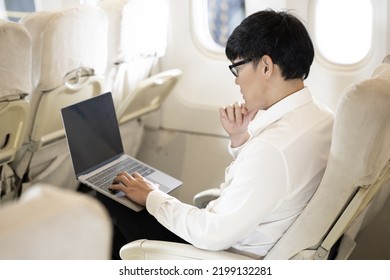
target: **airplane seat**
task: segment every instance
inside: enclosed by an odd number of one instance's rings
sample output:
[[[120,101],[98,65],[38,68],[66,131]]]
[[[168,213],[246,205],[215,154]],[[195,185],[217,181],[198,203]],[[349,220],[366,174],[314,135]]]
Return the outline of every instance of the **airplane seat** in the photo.
[[[153,75],[139,82],[130,94],[126,95],[122,102],[117,107],[116,111],[121,133],[123,139],[125,152],[130,155],[136,156],[142,142],[144,128],[143,117],[161,108],[163,103],[177,83],[181,77],[182,73],[181,69],[170,69]],[[134,133],[136,128],[140,132]]]
[[[8,203],[0,208],[0,259],[15,260],[94,260],[111,258],[112,224],[106,209],[95,199],[86,195],[52,185],[37,183],[22,194],[19,200]]]
[[[107,14],[109,25],[109,31],[108,50],[106,74],[106,90],[112,92],[115,106],[118,106],[125,96],[131,92],[138,82],[149,76],[158,57],[165,53],[166,43],[166,38],[163,42],[159,42],[155,39],[150,39],[156,35],[159,39],[167,34],[159,34],[163,28],[158,28],[154,29],[158,24],[162,25],[162,23],[156,23],[156,19],[150,18],[150,9],[144,9],[151,6],[151,0],[103,0],[99,5]],[[157,3],[162,1],[156,0],[152,0]]]
[[[390,120],[390,64],[385,61],[375,69],[371,78],[353,84],[346,88],[340,100],[337,108],[330,156],[324,176],[318,190],[303,212],[269,253],[266,258],[325,259],[348,259],[356,245],[355,239],[356,235],[362,228],[363,222],[370,214],[379,212],[384,203],[375,204],[388,193],[390,173],[390,130],[389,124]]]
[[[373,77],[352,84],[343,91],[335,114],[335,118],[330,155],[323,178],[317,190],[308,204],[286,232],[270,250],[264,259],[347,259],[356,245],[354,238],[371,214],[380,211],[375,203],[380,200],[383,194],[388,195],[390,182],[390,125],[390,66],[388,58],[374,72]],[[212,252],[200,250],[191,245],[149,240],[138,240],[124,245],[121,249],[120,254],[122,259],[224,259],[228,258],[235,259],[244,257],[237,254],[227,256],[228,251]]]
[[[95,6],[82,5],[50,11],[31,13],[22,18],[21,22],[31,34],[33,45],[32,61],[33,61],[32,77],[34,89],[30,99],[32,111],[25,141],[25,153],[21,156],[20,165],[28,165],[31,183],[41,181],[74,189],[78,188],[78,183],[75,177],[69,155],[60,110],[64,107],[100,94],[103,92],[107,59],[108,20],[106,15],[102,9]]]
[[[99,5],[105,10],[108,17],[109,23],[108,58],[106,73],[106,83],[105,91],[111,91],[113,96],[115,108],[118,110],[124,111],[125,104],[129,105],[129,100],[133,100],[133,95],[140,91],[140,83],[147,78],[155,71],[159,58],[165,54],[167,39],[167,15],[168,11],[166,1],[156,0],[102,0]],[[144,125],[141,117],[147,112],[145,112],[132,118],[127,118],[126,121],[118,115],[119,123],[125,152],[135,157],[142,142],[144,129]],[[140,106],[144,106],[142,103],[136,103]],[[153,12],[149,7],[154,6]]]
[[[19,183],[21,174],[16,174],[12,165],[18,152],[22,145],[27,126],[28,117],[30,108],[29,103],[26,98],[32,92],[31,77],[31,49],[32,47],[31,38],[24,26],[20,24],[6,20],[0,20],[0,206],[4,201],[12,200],[18,197],[19,189]]]

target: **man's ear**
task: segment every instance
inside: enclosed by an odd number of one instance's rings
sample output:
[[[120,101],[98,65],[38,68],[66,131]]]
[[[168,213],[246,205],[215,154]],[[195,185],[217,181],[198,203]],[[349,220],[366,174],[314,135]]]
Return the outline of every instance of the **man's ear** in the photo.
[[[274,65],[272,59],[269,55],[264,55],[261,59],[262,66],[263,68],[263,72],[265,75],[269,75],[272,74]]]

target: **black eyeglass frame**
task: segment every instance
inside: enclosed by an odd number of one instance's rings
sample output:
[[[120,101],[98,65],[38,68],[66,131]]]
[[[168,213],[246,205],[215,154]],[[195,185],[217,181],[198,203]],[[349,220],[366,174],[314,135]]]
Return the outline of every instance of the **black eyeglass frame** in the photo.
[[[235,77],[238,77],[239,73],[236,68],[237,67],[241,65],[247,64],[248,63],[254,60],[252,58],[248,58],[243,60],[242,60],[235,63],[231,65],[229,65],[229,68],[232,73]]]

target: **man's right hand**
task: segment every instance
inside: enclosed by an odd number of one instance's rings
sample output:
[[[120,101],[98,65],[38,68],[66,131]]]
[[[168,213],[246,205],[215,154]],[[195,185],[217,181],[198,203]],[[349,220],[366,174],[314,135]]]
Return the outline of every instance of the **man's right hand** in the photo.
[[[231,141],[231,145],[234,149],[234,147],[238,147],[245,143],[250,137],[248,130],[248,126],[250,121],[255,117],[257,111],[251,111],[249,112],[246,108],[244,104],[237,102],[232,105],[227,106],[219,108],[220,117],[222,125],[227,133],[229,134]]]

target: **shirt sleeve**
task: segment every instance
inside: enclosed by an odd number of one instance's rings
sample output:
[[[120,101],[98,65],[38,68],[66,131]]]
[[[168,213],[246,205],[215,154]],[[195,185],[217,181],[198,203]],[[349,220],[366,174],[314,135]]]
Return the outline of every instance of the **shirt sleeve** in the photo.
[[[249,131],[248,130],[249,135],[249,139],[243,144],[241,146],[235,147],[233,149],[231,141],[229,141],[228,150],[228,151],[232,156],[235,160],[236,159],[243,148],[248,141],[250,141],[253,136],[251,132]]]
[[[147,209],[160,223],[180,237],[197,247],[210,250],[226,250],[235,243],[249,235],[264,219],[270,212],[282,202],[286,194],[288,182],[288,176],[284,158],[276,148],[266,143],[256,144],[244,148],[234,163],[234,177],[228,185],[222,192],[219,198],[211,202],[206,209],[199,209],[194,206],[183,203],[169,195],[157,190],[151,192],[148,197],[146,205]]]

